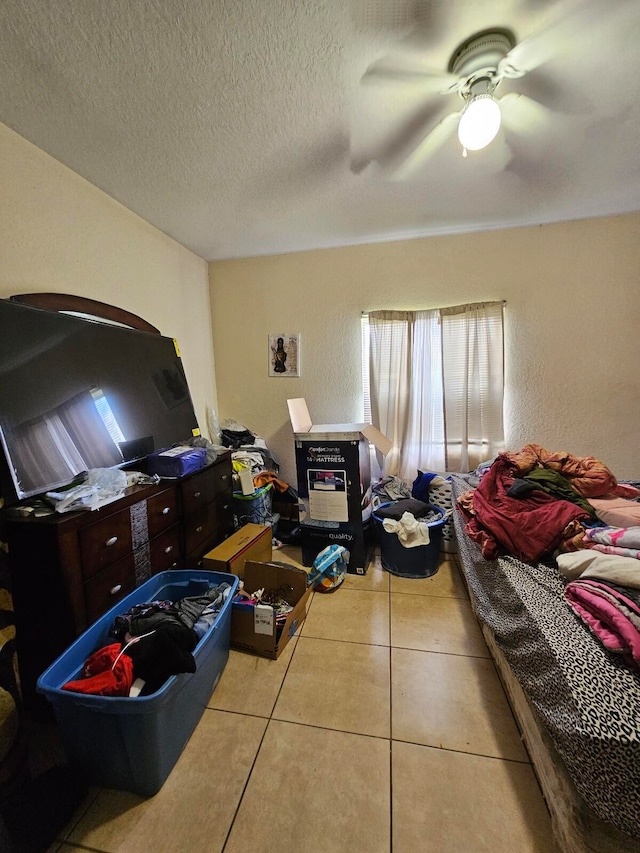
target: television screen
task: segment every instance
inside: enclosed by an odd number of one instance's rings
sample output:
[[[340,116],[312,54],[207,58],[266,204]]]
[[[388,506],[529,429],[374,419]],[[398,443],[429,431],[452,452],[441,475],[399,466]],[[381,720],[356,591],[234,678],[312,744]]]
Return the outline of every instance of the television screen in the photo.
[[[6,462],[1,485],[5,505],[69,484],[77,475],[92,468],[120,466],[138,461],[148,454],[191,439],[198,426],[183,367],[172,338],[66,314],[43,310],[0,298],[0,438]]]

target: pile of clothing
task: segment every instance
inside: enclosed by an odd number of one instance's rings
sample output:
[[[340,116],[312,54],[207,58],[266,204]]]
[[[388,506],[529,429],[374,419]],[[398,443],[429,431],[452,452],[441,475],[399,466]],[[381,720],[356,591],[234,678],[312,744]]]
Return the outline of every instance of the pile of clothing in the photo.
[[[231,450],[232,460],[250,469],[253,475],[266,471],[278,472],[279,464],[277,460],[269,450],[264,439],[251,431],[248,427],[228,418],[222,422],[220,436],[221,445]]]
[[[466,520],[465,531],[481,546],[483,557],[489,560],[507,552],[528,564],[552,557],[565,581],[564,599],[577,617],[606,648],[634,669],[640,670],[640,488],[631,483],[620,483],[606,465],[593,457],[578,457],[566,452],[550,452],[532,443],[516,453],[502,453],[482,471],[477,487],[466,492],[458,499],[458,507]]]
[[[230,585],[225,582],[212,586],[205,594],[183,598],[176,602],[167,600],[136,604],[124,613],[116,617],[108,635],[115,641],[98,648],[84,663],[81,677],[65,683],[63,689],[75,692],[105,696],[134,696],[153,693],[161,687],[170,676],[197,670],[193,653],[198,642],[214,623],[224,602],[230,593]]]
[[[277,460],[269,450],[263,438],[255,434],[244,425],[232,420],[224,420],[221,425],[220,438],[221,444],[231,450],[232,463],[234,474],[234,488],[235,526],[239,527],[248,522],[271,525],[274,534],[272,540],[273,546],[276,550],[284,546],[280,538],[276,538],[276,533],[290,543],[295,541],[292,534],[297,525],[284,524],[279,532],[280,513],[273,510],[273,497],[277,493],[279,502],[288,507],[297,507],[299,493],[290,485],[278,477],[279,465]],[[255,499],[242,488],[244,476],[249,478],[248,487],[253,484]]]
[[[640,669],[640,525],[624,528],[606,526],[592,528],[586,531],[585,548],[575,552],[559,554],[556,559],[559,570],[568,581],[564,590],[565,598],[574,611],[595,637],[611,652],[619,656],[633,668]],[[639,512],[640,503],[633,502]]]
[[[395,533],[400,544],[406,548],[416,547],[430,544],[430,526],[435,522],[441,521],[443,517],[443,510],[436,508],[430,504],[416,498],[406,498],[384,505],[375,512],[376,518],[381,521],[384,530],[388,533]]]
[[[552,452],[530,443],[517,452],[504,452],[482,471],[478,486],[466,492],[458,500],[458,507],[465,518],[465,532],[479,544],[485,559],[494,559],[502,554],[510,554],[525,562],[534,563],[557,550],[568,551],[582,547],[586,529],[596,519],[597,509],[593,499],[623,499],[632,502],[640,495],[640,490],[633,486],[619,483],[611,471],[601,462],[593,457],[579,457],[564,451]]]
[[[450,508],[444,507],[431,499],[433,488],[448,489],[450,496],[450,483],[439,474],[419,471],[411,486],[395,476],[384,477],[372,486],[375,516],[387,533],[395,533],[401,545],[406,548],[416,547],[430,544],[430,525],[442,521],[443,515],[447,517],[451,515]],[[439,536],[444,525],[439,524]],[[454,538],[453,531],[450,539]]]

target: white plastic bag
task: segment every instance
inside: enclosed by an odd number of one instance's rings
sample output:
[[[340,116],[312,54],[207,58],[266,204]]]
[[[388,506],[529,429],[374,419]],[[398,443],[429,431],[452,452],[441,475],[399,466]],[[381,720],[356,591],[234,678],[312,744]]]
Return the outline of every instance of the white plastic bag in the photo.
[[[53,502],[56,512],[61,513],[82,510],[94,510],[105,504],[122,497],[127,486],[127,475],[119,469],[109,468],[97,468],[88,470],[85,481],[79,485],[64,491],[46,493],[47,498]]]

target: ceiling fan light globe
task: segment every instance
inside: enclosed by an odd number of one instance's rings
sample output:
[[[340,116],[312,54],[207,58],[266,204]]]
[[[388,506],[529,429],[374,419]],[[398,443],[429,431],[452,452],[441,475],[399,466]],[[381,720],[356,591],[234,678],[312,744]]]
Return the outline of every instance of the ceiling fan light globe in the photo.
[[[479,150],[489,145],[498,133],[501,122],[501,113],[499,103],[489,94],[481,94],[473,97],[469,102],[460,119],[458,127],[458,139],[465,150]]]

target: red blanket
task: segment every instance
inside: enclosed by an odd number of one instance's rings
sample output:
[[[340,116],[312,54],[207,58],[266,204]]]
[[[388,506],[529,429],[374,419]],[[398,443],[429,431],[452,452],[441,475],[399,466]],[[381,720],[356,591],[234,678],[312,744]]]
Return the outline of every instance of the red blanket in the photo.
[[[567,534],[566,527],[579,519],[588,519],[588,515],[582,508],[568,501],[560,500],[540,490],[533,491],[526,497],[514,498],[506,494],[518,472],[518,466],[504,455],[500,455],[483,477],[473,493],[473,514],[460,506],[467,520],[465,529],[469,536],[481,545],[483,556],[487,559],[494,559],[501,554],[509,553],[526,562],[537,562],[543,555],[553,552]]]

